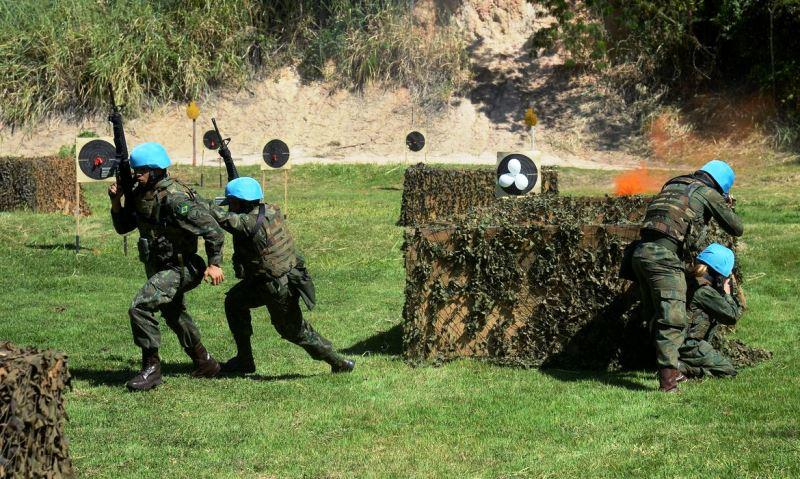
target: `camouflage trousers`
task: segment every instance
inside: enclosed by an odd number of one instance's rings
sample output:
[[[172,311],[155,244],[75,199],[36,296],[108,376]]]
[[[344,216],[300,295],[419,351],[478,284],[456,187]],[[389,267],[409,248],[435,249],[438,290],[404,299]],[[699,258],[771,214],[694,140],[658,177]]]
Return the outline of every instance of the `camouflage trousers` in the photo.
[[[175,333],[183,349],[193,347],[200,343],[200,333],[192,318],[186,311],[185,294],[199,285],[202,281],[206,264],[199,256],[194,255],[181,267],[161,267],[147,263],[145,267],[148,279],[137,294],[129,310],[130,320],[135,344],[141,348],[159,348],[161,341],[159,325],[155,313],[160,312],[166,323]]]
[[[229,327],[234,337],[249,338],[253,334],[250,309],[266,305],[272,324],[281,337],[303,348],[313,359],[330,361],[340,359],[330,342],[315,331],[311,325],[303,318],[299,303],[300,295],[288,284],[281,284],[277,281],[269,281],[254,279],[244,279],[232,287],[227,293],[225,300],[225,311]]]
[[[654,333],[658,367],[678,368],[679,348],[683,345],[688,323],[686,308],[686,295],[687,291],[684,264],[676,254],[661,245],[648,242],[639,245],[634,252],[632,259],[632,266],[638,281],[644,317],[649,321],[650,328]]]
[[[687,376],[694,377],[715,376],[719,377],[726,376],[735,376],[737,373],[730,360],[713,347],[710,343],[704,340],[687,339],[685,343],[679,350],[681,363],[680,371]]]

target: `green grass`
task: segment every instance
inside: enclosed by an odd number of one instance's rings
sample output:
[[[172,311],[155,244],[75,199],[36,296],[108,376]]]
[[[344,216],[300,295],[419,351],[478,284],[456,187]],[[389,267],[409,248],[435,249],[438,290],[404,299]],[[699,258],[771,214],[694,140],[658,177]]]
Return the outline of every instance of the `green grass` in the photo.
[[[132,343],[126,309],[145,276],[134,256],[122,256],[122,241],[111,228],[103,184],[86,188],[94,215],[81,221],[83,244],[90,249],[78,255],[63,246],[73,241],[74,225],[71,217],[20,212],[0,214],[0,254],[4,262],[0,285],[0,337],[20,344],[56,348],[69,353],[74,389],[67,396],[71,450],[80,477],[744,477],[797,477],[800,473],[800,418],[797,339],[800,333],[795,313],[800,307],[797,276],[800,241],[798,182],[777,187],[774,182],[743,178],[736,192],[746,225],[743,261],[750,309],[735,332],[737,338],[775,352],[773,360],[742,372],[736,379],[687,384],[680,395],[660,395],[652,372],[604,373],[510,369],[464,359],[435,368],[409,368],[398,355],[404,280],[400,229],[394,226],[399,212],[403,169],[397,167],[307,166],[292,170],[289,222],[315,277],[320,305],[306,317],[338,347],[360,357],[354,374],[332,377],[324,364],[311,361],[301,349],[279,339],[262,312],[256,313],[254,345],[259,370],[253,378],[198,380],[189,377],[188,361],[170,330],[164,330],[165,385],[150,393],[130,394],[122,386],[137,367],[138,351]],[[189,307],[211,352],[224,360],[234,352],[222,310],[223,293],[234,281],[232,277],[220,288],[204,284],[188,295]],[[561,174],[568,193],[609,191],[611,174],[565,169]],[[786,165],[768,172],[765,179],[797,176],[798,166]],[[280,176],[269,177],[268,201],[281,199]],[[177,174],[186,178],[196,175],[183,167]],[[218,194],[218,188],[204,188],[206,195]]]

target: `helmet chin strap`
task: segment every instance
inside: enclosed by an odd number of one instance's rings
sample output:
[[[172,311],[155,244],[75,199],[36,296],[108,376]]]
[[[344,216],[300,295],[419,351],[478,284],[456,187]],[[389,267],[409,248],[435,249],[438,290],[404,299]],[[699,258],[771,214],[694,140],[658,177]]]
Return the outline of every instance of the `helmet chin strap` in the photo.
[[[150,175],[148,179],[148,186],[154,185],[168,176],[167,170],[163,169],[150,169]]]

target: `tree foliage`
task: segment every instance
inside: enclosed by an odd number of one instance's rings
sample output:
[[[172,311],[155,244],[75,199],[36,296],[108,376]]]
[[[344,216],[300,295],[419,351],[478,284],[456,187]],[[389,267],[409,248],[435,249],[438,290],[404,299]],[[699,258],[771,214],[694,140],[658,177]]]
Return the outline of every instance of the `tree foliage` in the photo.
[[[532,0],[556,19],[554,24],[533,34],[531,44],[534,50],[561,45],[567,52],[571,64],[598,70],[625,63],[637,65],[642,83],[668,85],[676,93],[686,92],[704,86],[724,84],[757,88],[770,93],[784,113],[800,116],[800,0]]]

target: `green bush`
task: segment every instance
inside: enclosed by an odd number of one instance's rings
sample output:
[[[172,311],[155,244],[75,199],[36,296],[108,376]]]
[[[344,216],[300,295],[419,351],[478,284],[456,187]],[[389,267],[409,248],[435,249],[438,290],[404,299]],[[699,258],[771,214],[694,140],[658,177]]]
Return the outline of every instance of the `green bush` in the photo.
[[[220,85],[240,86],[256,73],[269,74],[276,66],[296,63],[307,78],[335,78],[341,86],[360,87],[372,81],[412,87],[426,98],[443,98],[466,82],[467,60],[464,44],[453,27],[444,26],[431,38],[422,38],[411,31],[408,4],[399,0],[278,0],[267,2],[252,0],[163,0],[149,3],[136,0],[83,0],[61,1],[17,0],[0,3],[0,120],[13,124],[25,124],[51,113],[84,113],[108,107],[108,85],[113,85],[117,101],[134,114],[152,103],[199,98]],[[325,73],[330,64],[335,71]]]

